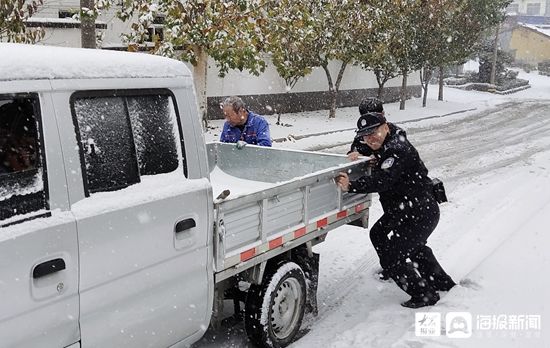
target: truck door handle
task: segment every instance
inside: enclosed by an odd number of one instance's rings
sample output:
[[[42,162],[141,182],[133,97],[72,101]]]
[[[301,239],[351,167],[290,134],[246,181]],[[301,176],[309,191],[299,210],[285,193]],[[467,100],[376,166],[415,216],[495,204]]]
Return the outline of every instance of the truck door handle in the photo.
[[[57,272],[61,271],[66,269],[66,265],[64,260],[60,258],[50,260],[39,264],[34,267],[33,272],[33,277],[34,279],[38,278]]]
[[[188,230],[192,228],[196,227],[196,223],[194,219],[193,218],[189,218],[180,221],[176,223],[175,230],[175,234],[180,233]]]

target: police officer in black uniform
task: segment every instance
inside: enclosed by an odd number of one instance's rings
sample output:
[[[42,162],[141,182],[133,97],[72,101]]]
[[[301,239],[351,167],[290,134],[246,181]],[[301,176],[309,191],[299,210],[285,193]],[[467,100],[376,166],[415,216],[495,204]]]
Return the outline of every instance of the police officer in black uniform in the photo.
[[[365,156],[369,156],[372,154],[372,150],[363,141],[362,137],[355,136],[351,145],[350,149],[347,154],[349,159],[353,161],[357,160],[360,155]],[[365,115],[369,113],[377,113],[384,115],[383,103],[380,99],[373,97],[367,97],[362,100],[359,106],[359,111],[360,115]],[[376,233],[383,233],[384,231],[377,229],[370,229],[370,238],[373,245],[377,245],[377,240],[384,236],[377,236]],[[385,281],[390,279],[389,274],[382,269],[378,269],[375,274],[379,280]],[[361,126],[358,121],[358,128],[362,127]]]
[[[428,176],[428,172],[417,151],[407,140],[405,131],[391,123],[387,122],[382,112],[368,112],[360,116],[357,124],[358,128],[356,137],[360,145],[365,146],[360,153],[364,155],[374,155],[372,174],[351,181],[346,173],[340,173],[336,180],[343,191],[363,193],[379,192],[384,214],[371,228],[371,239],[380,259],[380,264],[397,285],[412,297],[401,305],[406,307],[417,308],[435,304],[439,299],[438,291],[448,291],[456,284],[442,268],[426,243],[428,238],[437,226],[439,219],[439,208],[433,193],[432,182]]]

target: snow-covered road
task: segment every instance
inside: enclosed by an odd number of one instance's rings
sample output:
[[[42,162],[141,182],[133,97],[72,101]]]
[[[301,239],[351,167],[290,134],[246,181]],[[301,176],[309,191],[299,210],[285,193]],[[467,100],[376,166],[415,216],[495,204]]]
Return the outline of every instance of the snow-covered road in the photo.
[[[547,272],[550,258],[540,244],[548,246],[547,225],[550,212],[550,114],[550,101],[529,100],[520,102],[511,102],[470,116],[435,122],[427,120],[403,125],[430,171],[431,176],[441,178],[445,183],[450,202],[442,206],[442,218],[437,230],[430,239],[430,244],[443,265],[456,280],[468,279],[469,285],[456,287],[430,310],[439,312],[468,311],[474,315],[540,315],[544,318],[550,318],[548,296],[544,290],[550,283],[539,272]],[[536,337],[505,340],[488,337],[477,337],[460,341],[444,338],[421,339],[414,337],[414,310],[406,309],[398,304],[408,297],[393,284],[374,281],[372,274],[379,263],[368,238],[368,231],[349,225],[330,232],[326,242],[317,246],[316,251],[322,254],[318,297],[320,308],[319,316],[306,318],[303,335],[292,347],[429,347],[449,346],[472,347],[549,347],[550,341],[543,328]],[[218,331],[209,331],[195,347],[248,347],[241,323]],[[315,142],[329,146],[350,139],[354,132],[342,132],[340,136],[329,135]],[[381,215],[380,205],[375,201],[371,210],[371,222]],[[335,153],[345,153],[349,147],[340,145],[326,150]],[[295,147],[303,146],[297,141]]]
[[[456,288],[432,310],[444,312],[451,311],[469,311],[475,314],[513,315],[530,314],[548,315],[549,298],[545,291],[548,281],[539,274],[547,270],[550,258],[540,253],[540,243],[548,243],[549,238],[543,236],[550,212],[550,183],[548,171],[550,164],[550,117],[547,112],[550,108],[550,102],[532,102],[507,104],[480,114],[443,124],[423,126],[421,122],[407,125],[409,137],[434,175],[445,181],[450,202],[442,206],[442,219],[430,242],[443,264],[456,279],[470,278],[476,286]],[[336,242],[339,238],[334,232],[323,245],[321,267],[326,266],[332,275],[321,274],[327,285],[320,285],[320,295],[336,281],[349,285],[351,295],[342,294],[344,298],[328,301],[328,307],[338,308],[313,324],[311,332],[294,345],[298,347],[330,346],[339,347],[391,347],[396,341],[398,347],[445,346],[459,344],[464,347],[548,347],[550,342],[548,336],[527,341],[519,339],[506,341],[488,338],[459,342],[437,340],[403,340],[402,335],[414,337],[412,311],[399,308],[398,301],[407,297],[394,286],[371,281],[372,249],[364,233],[360,239],[365,239],[367,252],[358,263],[351,262],[343,274],[351,272],[352,276],[337,280],[334,264],[327,260],[328,255],[340,254],[335,259],[343,257],[351,258],[350,249]],[[500,246],[508,244],[511,239],[516,252],[507,254],[507,263],[502,253],[496,253]],[[530,274],[529,283],[521,282],[516,278],[526,273]],[[381,212],[376,204],[370,215],[374,220]],[[343,153],[348,148],[340,147],[329,151]],[[485,282],[489,283],[494,287],[484,291]],[[491,261],[494,253],[500,262]],[[486,311],[479,314],[480,306]],[[496,336],[508,332],[495,332]],[[522,234],[526,235],[524,244]]]

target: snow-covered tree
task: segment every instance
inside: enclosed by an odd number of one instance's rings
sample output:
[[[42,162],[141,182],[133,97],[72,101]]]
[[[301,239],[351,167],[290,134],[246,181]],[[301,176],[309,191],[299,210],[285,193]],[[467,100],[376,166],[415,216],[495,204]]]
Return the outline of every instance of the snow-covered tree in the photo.
[[[38,41],[44,37],[44,30],[41,28],[26,28],[25,21],[35,13],[43,3],[43,0],[34,0],[30,1],[20,0],[0,0],[0,41],[27,43],[33,43]]]
[[[268,1],[267,12],[267,18],[266,25],[263,27],[265,36],[267,40],[267,50],[278,73],[284,80],[288,90],[292,89],[300,79],[312,72],[313,68],[318,66],[318,60],[315,54],[310,54],[315,48],[318,37],[315,29],[318,24],[317,20],[313,15],[308,2],[293,0]]]
[[[402,84],[400,94],[400,110],[405,109],[405,102],[408,96],[407,85],[407,81],[409,73],[420,69],[422,65],[422,58],[418,53],[418,48],[419,38],[422,34],[420,30],[423,17],[423,11],[422,4],[425,0],[389,0],[387,1],[382,1],[380,5],[383,11],[386,23],[385,27],[388,34],[391,39],[388,43],[388,54],[392,57],[402,78]]]
[[[503,9],[509,4],[511,0],[411,0],[407,1],[397,0],[389,0],[379,3],[379,7],[384,13],[383,17],[387,20],[380,30],[386,39],[379,43],[376,51],[381,54],[368,56],[362,61],[362,65],[366,68],[374,70],[379,84],[379,94],[385,81],[400,74],[403,78],[400,109],[404,109],[407,95],[407,73],[420,69],[421,82],[424,97],[422,105],[426,105],[426,98],[430,79],[435,68],[446,66],[462,62],[472,54],[484,31],[490,28],[503,19],[502,14]]]
[[[446,66],[464,63],[477,49],[480,45],[485,34],[495,26],[500,24],[504,19],[504,10],[511,2],[511,0],[467,0],[463,1],[455,2],[449,13],[447,21],[449,37],[443,37],[443,47],[440,52],[441,55],[439,69],[440,73],[439,90],[439,100],[443,100],[443,71]]]
[[[263,4],[262,0],[236,0],[230,1],[208,0],[188,0],[184,1],[162,0],[124,0],[119,16],[122,20],[132,20],[132,32],[124,36],[131,50],[137,50],[140,46],[149,48],[152,52],[184,61],[192,64],[196,91],[199,102],[199,108],[206,122],[206,80],[209,56],[215,60],[221,77],[231,69],[246,70],[251,73],[257,75],[265,69],[266,64],[262,56],[264,40],[261,28],[263,19],[262,8]],[[164,37],[156,35],[152,38],[153,46],[146,46],[145,42],[149,35],[148,29],[160,18],[164,26]]]
[[[270,1],[268,7],[269,17],[265,35],[268,39],[268,48],[278,72],[285,80],[288,87],[292,87],[298,79],[307,75],[315,68],[323,68],[327,79],[330,101],[330,107],[329,118],[334,118],[339,90],[345,70],[349,64],[353,63],[368,42],[360,40],[373,30],[372,23],[378,11],[366,2],[352,1],[324,0],[301,1],[297,0],[281,0],[279,1]],[[339,66],[336,76],[330,71],[329,63],[334,61],[338,62]]]
[[[388,8],[385,7],[386,0],[370,1],[371,6],[378,12],[375,19],[372,22],[372,29],[360,40],[363,44],[363,48],[361,52],[356,58],[356,63],[364,69],[373,71],[377,80],[378,88],[377,97],[383,100],[384,94],[384,87],[387,81],[400,75],[396,59],[392,53],[392,48],[399,46],[399,42],[402,34],[389,16],[391,13],[386,12]]]
[[[454,15],[457,0],[424,0],[421,4],[421,10],[418,31],[423,34],[418,36],[417,49],[417,55],[421,62],[420,75],[421,85],[423,92],[423,100],[422,104],[425,108],[427,101],[428,87],[435,68],[440,66],[445,63],[446,55],[445,53],[448,49],[448,44],[452,39],[453,30],[457,29],[452,27],[452,16]]]
[[[373,47],[372,51],[361,57],[360,58],[359,65],[366,70],[372,70],[375,75],[377,81],[378,87],[377,97],[382,100],[384,99],[384,88],[386,83],[391,79],[399,76],[399,69],[393,56],[389,54],[389,42],[393,39],[388,36],[385,41],[377,42]]]

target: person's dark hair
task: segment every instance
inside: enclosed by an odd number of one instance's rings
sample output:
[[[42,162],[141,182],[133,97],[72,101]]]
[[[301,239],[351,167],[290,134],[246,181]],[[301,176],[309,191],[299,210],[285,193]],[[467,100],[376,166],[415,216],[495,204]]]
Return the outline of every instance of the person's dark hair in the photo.
[[[361,102],[359,106],[359,111],[360,115],[363,115],[372,112],[382,113],[384,111],[383,108],[383,103],[380,99],[373,97],[367,97],[369,98],[364,98]]]
[[[238,111],[243,108],[246,109],[246,107],[243,101],[240,97],[234,96],[230,96],[232,97],[227,97],[221,104],[222,108],[223,108],[227,106],[231,106],[235,112],[239,112]]]

